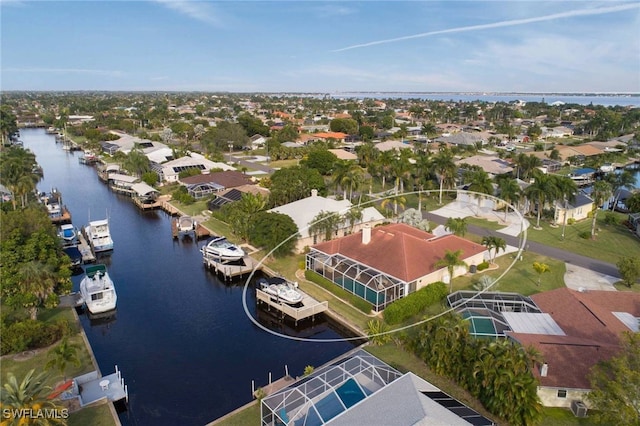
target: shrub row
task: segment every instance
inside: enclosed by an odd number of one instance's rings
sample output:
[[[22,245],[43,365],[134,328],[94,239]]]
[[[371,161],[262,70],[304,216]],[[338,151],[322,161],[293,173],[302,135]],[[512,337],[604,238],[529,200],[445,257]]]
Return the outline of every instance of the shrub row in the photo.
[[[419,290],[393,302],[384,309],[384,319],[387,324],[391,325],[398,324],[416,315],[429,306],[440,302],[448,295],[447,287],[444,283],[439,281],[431,284]]]
[[[346,301],[367,315],[371,312],[372,306],[369,302],[345,290],[329,280],[314,271],[309,270],[305,270],[305,278],[309,281],[313,282],[316,284],[329,291],[336,296]]]
[[[477,271],[481,271],[485,270],[489,267],[489,263],[486,261],[484,261],[477,265]]]
[[[70,334],[71,326],[67,320],[62,320],[52,324],[45,323],[37,320],[29,319],[6,325],[3,320],[1,329],[2,338],[0,341],[0,353],[3,355],[11,353],[16,353],[48,346],[54,343],[64,336]]]

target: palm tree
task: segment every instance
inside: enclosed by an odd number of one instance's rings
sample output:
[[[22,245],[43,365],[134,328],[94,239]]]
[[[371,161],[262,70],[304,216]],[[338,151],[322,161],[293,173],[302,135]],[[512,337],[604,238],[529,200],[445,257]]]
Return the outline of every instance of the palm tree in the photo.
[[[316,215],[309,227],[309,234],[315,237],[320,235],[324,235],[324,240],[327,241],[331,239],[336,231],[338,230],[341,223],[342,223],[342,219],[338,213],[322,211]]]
[[[355,206],[347,211],[344,215],[344,219],[348,221],[349,225],[350,232],[352,232],[354,227],[358,222],[362,221],[363,215],[362,208]]]
[[[539,158],[531,154],[519,153],[515,160],[517,171],[517,177],[525,181],[529,179],[533,172],[536,168],[542,166],[542,162]]]
[[[337,160],[334,164],[332,172],[332,183],[336,188],[338,190],[342,189],[343,193],[343,198],[346,199],[347,197],[347,186],[349,183],[350,178],[348,177],[350,168],[354,163],[348,160]]]
[[[123,163],[123,168],[127,170],[135,175],[139,177],[145,173],[151,170],[149,160],[143,152],[139,145],[137,143],[129,153]]]
[[[358,156],[359,163],[362,167],[367,168],[373,163],[375,162],[380,153],[380,152],[375,146],[372,142],[366,142],[356,148],[356,152]]]
[[[439,199],[439,204],[442,204],[442,194],[444,186],[453,182],[457,168],[453,160],[453,156],[450,151],[446,150],[441,152],[432,158],[434,170],[438,176],[440,188]]]
[[[607,175],[612,177],[606,180],[611,184],[612,190],[612,194],[616,196],[611,206],[611,211],[614,211],[620,197],[622,188],[633,189],[635,185],[635,178],[633,174],[628,170],[624,170],[623,173]]]
[[[414,184],[419,188],[418,197],[418,211],[421,212],[422,210],[422,191],[431,183],[431,157],[427,154],[419,153],[416,159],[413,169],[413,174]]]
[[[612,193],[612,188],[609,182],[603,180],[599,180],[594,183],[591,195],[591,197],[594,201],[594,207],[592,221],[591,234],[591,238],[595,240],[595,233],[597,217],[598,212],[600,208],[606,199],[610,198]]]
[[[537,274],[538,272],[538,286],[540,285],[541,281],[541,277],[543,273],[550,272],[550,268],[547,264],[540,262],[533,262],[533,267]]]
[[[453,274],[456,267],[461,266],[468,267],[467,263],[461,259],[463,252],[462,250],[451,251],[446,249],[443,258],[437,261],[434,266],[437,268],[446,267],[449,273],[449,292],[452,293],[452,286]]]
[[[455,235],[462,237],[466,234],[467,228],[467,223],[466,218],[448,218],[445,224],[445,228],[451,232]]]
[[[395,156],[393,151],[382,151],[376,160],[377,169],[380,171],[380,175],[382,179],[382,188],[384,191],[386,184],[386,179],[389,175],[393,161]]]
[[[409,150],[401,149],[394,159],[391,165],[391,169],[392,173],[395,178],[394,190],[396,195],[400,192],[404,192],[404,180],[410,175],[411,165],[409,159],[411,154]]]
[[[521,196],[521,190],[516,180],[508,178],[510,179],[503,179],[499,180],[498,185],[499,193],[501,198],[508,203],[513,205],[513,204],[518,202]],[[506,222],[509,209],[508,206],[505,206],[505,222]]]
[[[399,215],[398,214],[398,207],[404,208],[406,204],[406,197],[402,195],[397,195],[393,196],[389,196],[382,200],[380,206],[385,210],[389,204],[393,204],[393,211],[395,216]]]
[[[69,343],[68,339],[65,337],[55,348],[50,350],[48,354],[49,360],[45,365],[45,369],[58,369],[63,376],[63,380],[66,381],[65,371],[69,363],[79,367],[81,363],[77,353],[78,346]]]
[[[578,189],[576,183],[570,178],[566,176],[554,176],[554,184],[556,188],[558,195],[563,199],[564,203],[564,212],[562,232],[561,236],[564,240],[567,220],[568,206],[569,201],[575,201],[575,195]]]
[[[506,251],[506,241],[500,237],[492,236],[484,236],[482,240],[481,244],[485,246],[491,254],[491,250],[495,250],[493,255],[491,258],[491,263],[494,263],[498,253],[501,250]]]
[[[470,183],[468,189],[469,191],[473,191],[482,194],[493,195],[494,190],[493,186],[492,181],[488,173],[483,170],[474,170],[468,174],[468,178]],[[475,194],[478,200],[478,205],[477,216],[481,215],[480,214],[481,203],[484,197],[480,195]]]
[[[534,183],[527,187],[525,191],[527,198],[536,202],[537,220],[536,229],[540,229],[540,218],[546,202],[554,198],[557,191],[550,176],[541,172],[535,174]]]
[[[22,292],[26,295],[23,303],[30,311],[31,319],[36,320],[39,307],[52,303],[52,307],[57,305],[57,299],[54,292],[57,276],[51,266],[38,261],[32,261],[21,265],[18,273],[22,288]]]
[[[34,376],[35,370],[31,369],[19,383],[12,372],[9,372],[7,381],[0,391],[0,400],[3,409],[20,410],[16,413],[25,413],[36,412],[39,410],[63,410],[54,401],[47,398],[47,393],[52,389],[48,386],[44,385],[47,378],[45,372]],[[32,419],[38,422],[32,421],[27,417],[16,417],[12,419],[4,419],[10,424],[67,425],[66,419],[60,418],[54,416]]]

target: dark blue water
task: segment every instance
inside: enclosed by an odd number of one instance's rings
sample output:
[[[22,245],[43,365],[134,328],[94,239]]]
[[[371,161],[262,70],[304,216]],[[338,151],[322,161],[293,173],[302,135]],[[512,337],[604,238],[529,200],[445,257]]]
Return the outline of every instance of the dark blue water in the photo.
[[[288,366],[291,376],[302,375],[305,365],[319,366],[351,349],[354,345],[344,342],[330,343],[300,342],[279,338],[260,329],[246,317],[242,305],[242,283],[227,286],[204,268],[197,245],[192,242],[175,242],[171,237],[170,216],[161,211],[143,213],[126,197],[114,194],[98,178],[93,167],[78,164],[79,153],[68,153],[41,129],[22,129],[20,137],[26,147],[33,151],[44,170],[44,179],[37,187],[46,193],[55,187],[61,192],[64,204],[70,209],[75,227],[85,226],[90,221],[109,217],[115,247],[113,253],[104,260],[115,283],[118,296],[117,311],[114,318],[92,322],[83,314],[81,320],[103,375],[111,373],[117,363],[129,388],[129,408],[119,416],[124,425],[202,425],[219,417],[252,400],[251,383],[255,379],[257,387],[266,385],[271,371],[274,379],[284,376],[284,365]],[[260,312],[261,322],[282,333],[291,333],[325,339],[340,338],[339,329],[321,319],[294,330]],[[248,306],[255,312],[255,295],[250,291]],[[81,275],[73,278],[76,291]]]

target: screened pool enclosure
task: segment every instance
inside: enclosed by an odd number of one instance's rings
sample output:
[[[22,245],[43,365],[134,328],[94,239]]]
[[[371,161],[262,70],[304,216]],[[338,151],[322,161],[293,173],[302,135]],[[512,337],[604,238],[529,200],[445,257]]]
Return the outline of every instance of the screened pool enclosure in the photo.
[[[285,425],[308,426],[321,426],[395,380],[402,374],[363,350],[359,350],[350,357],[336,364],[317,369],[312,376],[298,383],[294,387],[285,389],[263,399],[261,405],[261,424],[265,426]]]
[[[410,284],[363,264],[338,254],[329,255],[312,249],[306,256],[306,269],[314,271],[348,291],[371,303],[375,311],[381,311],[392,302],[415,290],[416,283]]]

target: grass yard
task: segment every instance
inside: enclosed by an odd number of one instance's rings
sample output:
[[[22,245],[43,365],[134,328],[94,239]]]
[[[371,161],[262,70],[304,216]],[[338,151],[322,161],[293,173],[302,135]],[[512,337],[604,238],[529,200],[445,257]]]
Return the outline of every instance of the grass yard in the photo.
[[[69,342],[77,347],[76,353],[80,361],[79,367],[69,363],[63,375],[59,370],[49,370],[44,384],[52,389],[64,380],[90,372],[95,369],[88,349],[79,331],[80,326],[75,319],[71,308],[57,308],[40,312],[39,319],[48,322],[54,322],[64,319],[68,319],[74,332],[69,338]],[[3,356],[0,361],[2,383],[6,383],[10,372],[20,381],[31,369],[35,369],[36,374],[47,371],[44,367],[49,359],[48,353],[57,346],[59,342],[52,346],[24,352],[20,354],[12,354]],[[100,406],[82,409],[78,412],[70,414],[68,425],[85,425],[110,426],[116,424],[106,404]]]
[[[640,238],[634,236],[628,228],[621,224],[624,214],[615,213],[620,224],[607,225],[604,221],[605,212],[600,212],[597,219],[595,240],[581,238],[580,234],[585,232],[590,234],[592,219],[586,219],[566,227],[564,241],[562,237],[562,226],[552,227],[547,223],[541,221],[542,230],[536,230],[530,227],[528,231],[528,239],[543,244],[559,248],[575,253],[614,264],[623,256],[640,256]]]
[[[523,252],[522,260],[517,260],[512,269],[496,284],[491,289],[491,291],[514,292],[528,296],[539,292],[552,290],[558,288],[564,287],[564,275],[566,271],[566,267],[564,262],[529,252]],[[474,274],[467,274],[453,280],[453,291],[462,290],[474,290],[473,286],[483,274],[497,279],[513,261],[515,253],[500,257],[495,261],[499,268],[495,270],[488,270]],[[546,264],[550,267],[550,271],[539,276],[537,272],[533,269],[533,262],[541,262]],[[540,285],[537,284],[540,277]]]
[[[299,164],[299,160],[297,159],[288,159],[286,160],[274,160],[269,162],[268,165],[271,168],[276,169],[290,167],[295,166]],[[267,163],[260,163],[263,164],[267,165]]]
[[[240,411],[218,422],[215,422],[216,426],[235,426],[256,425],[260,424],[260,403],[255,403]]]

